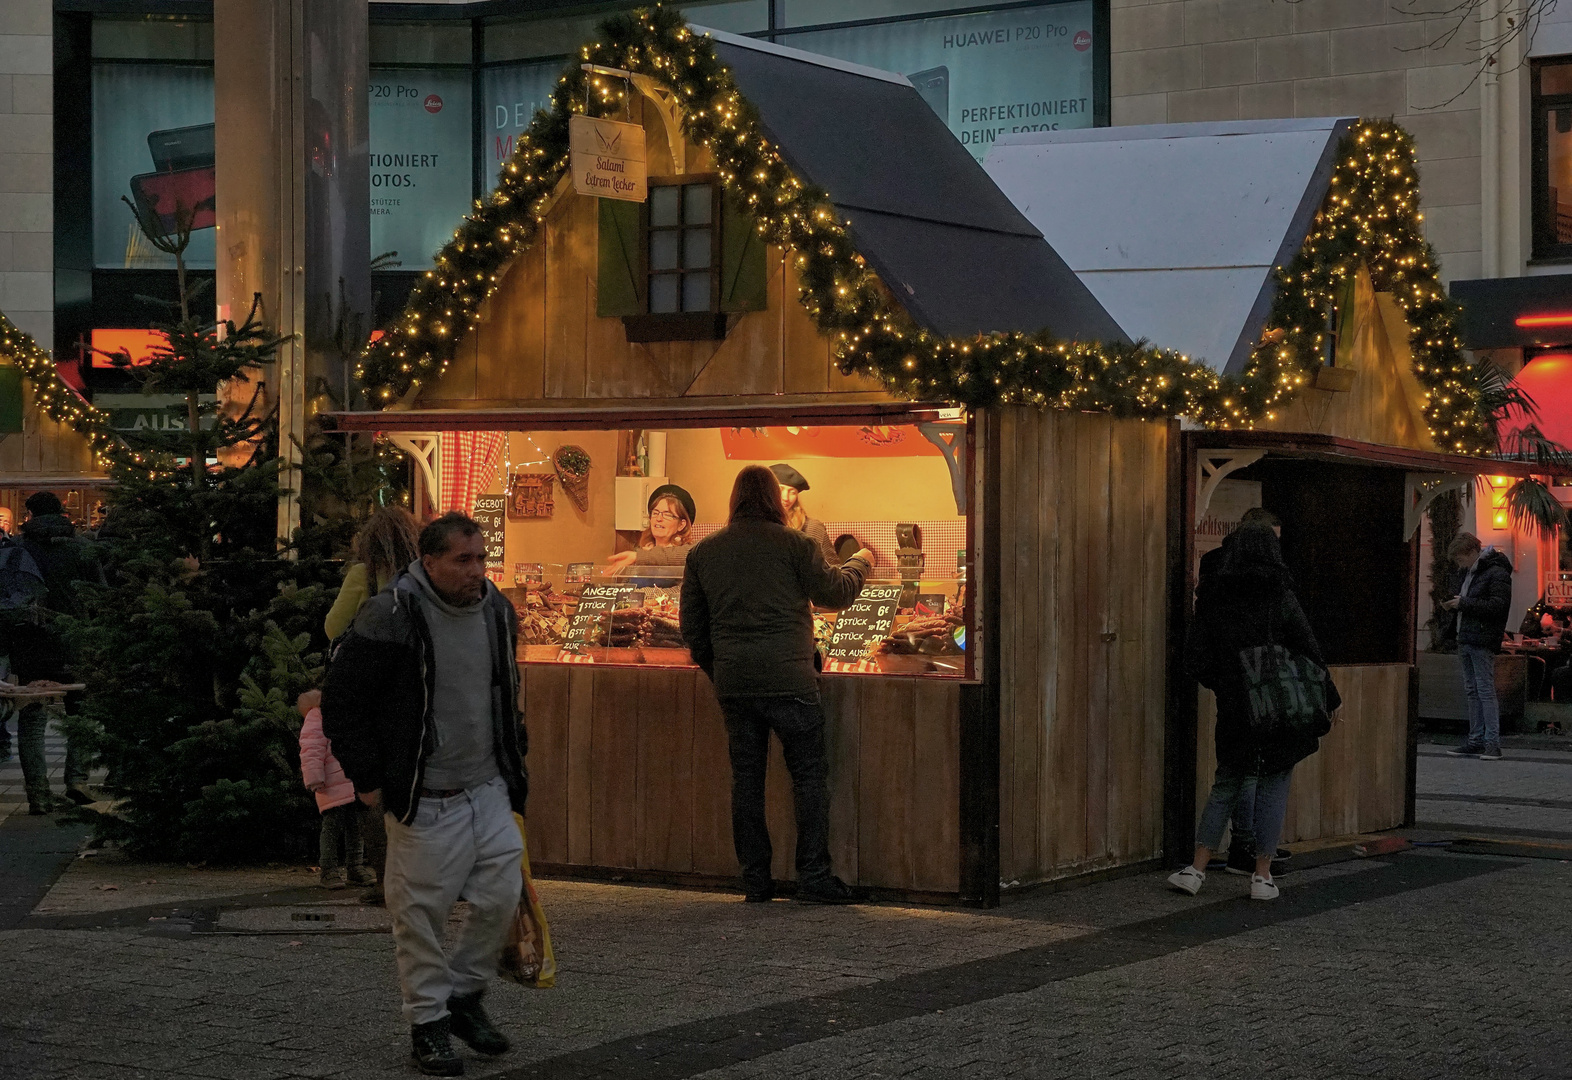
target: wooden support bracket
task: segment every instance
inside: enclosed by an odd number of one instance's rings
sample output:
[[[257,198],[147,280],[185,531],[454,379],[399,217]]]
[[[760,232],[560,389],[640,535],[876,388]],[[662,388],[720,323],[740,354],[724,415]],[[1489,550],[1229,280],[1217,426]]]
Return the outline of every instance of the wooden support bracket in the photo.
[[[964,425],[946,423],[922,422],[917,425],[919,432],[940,450],[948,465],[958,515],[965,516],[967,512],[966,465],[966,429]]]
[[[1194,519],[1197,523],[1203,518],[1213,495],[1222,481],[1231,473],[1255,463],[1265,456],[1266,451],[1258,449],[1202,449],[1197,452],[1197,467],[1196,504]]]
[[[438,507],[441,497],[440,478],[441,474],[440,451],[440,432],[388,432],[388,438],[394,445],[407,452],[416,463],[421,477],[425,482],[431,506]]]
[[[686,173],[685,144],[681,128],[680,107],[676,95],[647,75],[593,64],[585,63],[580,66],[587,73],[604,75],[625,79],[642,94],[654,107],[662,120],[670,149],[675,173],[679,175]]]
[[[1412,539],[1419,528],[1423,516],[1435,499],[1443,493],[1454,490],[1466,490],[1474,481],[1474,477],[1460,474],[1446,473],[1411,473],[1405,475],[1404,541]]]

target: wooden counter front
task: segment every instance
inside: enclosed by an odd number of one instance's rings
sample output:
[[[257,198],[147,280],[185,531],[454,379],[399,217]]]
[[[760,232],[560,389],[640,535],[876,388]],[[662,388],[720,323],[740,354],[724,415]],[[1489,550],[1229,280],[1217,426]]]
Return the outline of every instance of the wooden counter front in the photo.
[[[552,865],[605,871],[636,870],[668,875],[737,876],[730,821],[730,769],[724,724],[709,680],[698,670],[521,663],[521,700],[529,732],[531,857],[548,870]],[[956,893],[959,889],[959,685],[958,681],[857,675],[822,679],[829,754],[830,840],[835,872],[850,883],[909,891]],[[790,785],[778,744],[772,739],[767,798],[776,879],[792,879],[795,834]]]

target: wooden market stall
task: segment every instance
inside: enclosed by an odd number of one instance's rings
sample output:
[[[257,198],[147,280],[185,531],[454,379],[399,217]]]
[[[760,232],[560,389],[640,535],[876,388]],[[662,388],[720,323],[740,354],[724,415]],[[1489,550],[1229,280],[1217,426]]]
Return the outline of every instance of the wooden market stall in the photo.
[[[1316,252],[1349,249],[1331,236],[1347,207],[1371,220],[1417,221],[1417,196],[1410,193],[1411,147],[1395,128],[1330,118],[1171,125],[1005,136],[994,147],[986,167],[1132,337],[1149,337],[1236,376],[1272,347],[1286,348],[1284,318],[1309,322],[1323,361],[1299,392],[1246,430],[1189,430],[1174,442],[1176,481],[1170,489],[1175,533],[1171,568],[1171,683],[1166,740],[1165,850],[1172,861],[1188,857],[1200,806],[1214,774],[1215,699],[1178,668],[1202,552],[1216,547],[1250,506],[1264,506],[1281,520],[1284,555],[1345,702],[1338,723],[1295,774],[1284,842],[1371,832],[1413,822],[1419,521],[1430,500],[1487,472],[1527,475],[1527,467],[1438,447],[1426,404],[1448,391],[1422,385],[1420,372],[1463,366],[1451,321],[1416,326],[1415,318],[1452,319],[1441,309],[1433,255],[1415,229],[1336,268],[1334,301],[1322,311],[1283,305],[1284,270],[1306,280],[1327,272]],[[1376,158],[1380,175],[1391,179],[1376,213],[1359,193]],[[1054,212],[1048,194],[1079,209],[1074,215]],[[1416,366],[1415,347],[1438,349]]]
[[[847,654],[831,626],[824,688],[831,744],[831,840],[837,873],[856,883],[914,896],[996,902],[1001,881],[1014,885],[1153,860],[1160,854],[1170,483],[1176,424],[1011,404],[976,411],[899,399],[877,380],[838,369],[831,336],[814,319],[813,269],[802,252],[764,243],[750,210],[729,193],[703,140],[678,134],[669,94],[647,80],[624,116],[643,128],[650,198],[644,204],[579,195],[568,177],[494,221],[499,231],[542,221],[532,240],[503,264],[440,376],[399,380],[400,344],[380,354],[395,409],[334,416],[340,429],[385,431],[422,450],[428,482],[447,504],[492,511],[494,572],[525,615],[530,640],[521,657],[532,783],[529,820],[533,855],[548,872],[700,881],[734,876],[725,734],[710,683],[678,650],[657,647],[665,601],[659,580],[644,590],[637,637],[595,637],[583,618],[612,558],[649,522],[647,498],[662,482],[681,484],[694,498],[693,536],[721,526],[732,476],[743,463],[788,461],[812,482],[804,498],[833,538],[844,532],[873,547],[894,622]],[[1030,223],[1014,209],[904,78],[718,33],[711,44],[796,178],[825,190],[885,297],[924,332],[963,342],[984,331],[1050,331],[1059,338],[1125,343],[1125,335]],[[932,651],[892,655],[878,643],[925,607],[949,616],[956,632]],[[778,878],[792,876],[790,793],[777,751],[768,790]],[[406,327],[457,315],[416,295]],[[463,247],[449,246],[434,276],[450,275]],[[636,566],[617,579],[660,576]]]
[[[101,465],[95,462],[89,439],[47,415],[37,402],[34,388],[17,364],[0,364],[0,508],[8,512],[13,532],[27,516],[24,501],[34,492],[48,490],[59,496],[69,517],[80,527],[95,527],[102,515],[103,502],[110,480]]]

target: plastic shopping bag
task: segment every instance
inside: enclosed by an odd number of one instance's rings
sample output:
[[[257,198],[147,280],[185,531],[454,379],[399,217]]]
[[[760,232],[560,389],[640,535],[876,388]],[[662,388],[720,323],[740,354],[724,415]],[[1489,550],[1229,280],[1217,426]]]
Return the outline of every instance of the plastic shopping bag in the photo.
[[[513,814],[525,847],[521,862],[523,886],[520,902],[510,926],[508,939],[501,955],[498,972],[500,976],[529,987],[550,989],[555,983],[556,967],[548,924],[532,879],[524,820],[517,814]]]

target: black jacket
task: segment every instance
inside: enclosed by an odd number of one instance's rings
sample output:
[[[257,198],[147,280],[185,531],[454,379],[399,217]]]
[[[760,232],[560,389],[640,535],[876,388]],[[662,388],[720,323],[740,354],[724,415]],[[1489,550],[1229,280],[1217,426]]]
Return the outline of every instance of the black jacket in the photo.
[[[345,634],[328,667],[321,702],[323,729],[342,768],[359,793],[381,790],[384,808],[403,824],[412,821],[418,807],[425,764],[435,746],[433,707],[435,688],[434,649],[419,586],[406,572],[361,607],[350,630]],[[529,781],[523,760],[527,747],[527,732],[518,709],[519,687],[516,661],[517,615],[511,603],[488,581],[485,594],[486,616],[495,622],[497,654],[493,659],[492,694],[495,756],[515,811],[523,815]]]
[[[1498,550],[1490,549],[1482,553],[1469,580],[1467,571],[1457,570],[1455,576],[1455,586],[1461,599],[1458,609],[1457,639],[1460,644],[1477,646],[1499,651],[1502,642],[1511,602],[1512,590],[1512,566],[1508,557]],[[1461,593],[1465,579],[1469,582],[1467,594]]]
[[[681,597],[681,630],[695,662],[711,676],[718,696],[811,696],[818,691],[811,605],[837,611],[851,605],[859,595],[870,565],[856,557],[839,568],[828,566],[813,538],[782,525],[760,520],[741,520],[697,543],[688,555]]]
[[[1251,729],[1240,651],[1274,642],[1325,665],[1319,645],[1300,604],[1285,580],[1218,575],[1207,578],[1199,592],[1185,650],[1186,671],[1217,696],[1216,753],[1218,763],[1268,773],[1283,772],[1317,749],[1318,737],[1308,735],[1271,742],[1258,741]],[[1331,709],[1339,704],[1334,688]]]
[[[48,591],[39,604],[47,612],[41,625],[7,625],[0,635],[0,648],[8,649],[12,665],[23,682],[38,679],[66,680],[70,674],[67,662],[67,651],[53,619],[53,615],[81,616],[84,610],[79,584],[102,583],[104,578],[93,541],[79,534],[68,518],[61,515],[39,515],[22,524],[20,543],[36,562]]]

